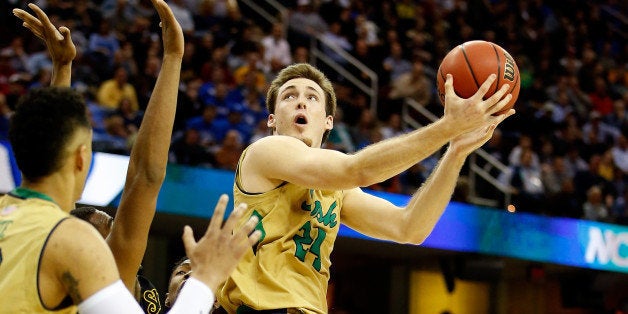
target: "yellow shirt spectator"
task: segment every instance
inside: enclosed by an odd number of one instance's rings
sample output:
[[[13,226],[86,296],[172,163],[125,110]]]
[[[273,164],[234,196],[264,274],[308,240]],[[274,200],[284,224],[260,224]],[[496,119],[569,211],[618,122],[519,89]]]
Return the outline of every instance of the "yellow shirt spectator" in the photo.
[[[133,110],[139,110],[138,100],[135,89],[128,81],[128,76],[127,71],[121,67],[115,70],[113,78],[102,83],[98,89],[97,98],[98,103],[104,107],[111,109],[117,109],[122,99],[128,99],[130,102]]]

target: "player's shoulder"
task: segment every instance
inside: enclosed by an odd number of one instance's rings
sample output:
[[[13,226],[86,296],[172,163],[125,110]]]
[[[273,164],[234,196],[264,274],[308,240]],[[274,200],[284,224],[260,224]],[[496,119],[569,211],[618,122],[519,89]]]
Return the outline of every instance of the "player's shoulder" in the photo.
[[[60,222],[52,231],[47,241],[46,248],[53,248],[52,254],[56,259],[65,260],[75,260],[80,259],[86,252],[91,256],[97,257],[99,252],[107,248],[106,242],[94,227],[88,223],[80,219],[73,217],[68,217]]]

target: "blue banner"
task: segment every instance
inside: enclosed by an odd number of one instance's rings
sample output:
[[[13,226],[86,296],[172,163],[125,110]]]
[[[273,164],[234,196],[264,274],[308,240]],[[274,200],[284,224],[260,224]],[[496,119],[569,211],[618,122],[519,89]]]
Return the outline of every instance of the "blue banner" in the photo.
[[[439,249],[510,257],[519,259],[610,271],[628,273],[628,227],[591,221],[554,217],[548,217],[524,213],[510,213],[501,209],[484,208],[461,203],[451,202],[430,235],[422,246]],[[230,171],[195,168],[169,164],[166,178],[158,199],[157,212],[204,218],[210,218],[216,202],[221,194],[232,196],[234,173]],[[118,206],[128,164],[128,156],[95,153],[91,170],[80,203],[103,206]],[[7,192],[19,184],[19,173],[7,145],[0,145],[0,192]],[[366,191],[384,198],[399,206],[404,206],[409,202],[410,196],[372,191]],[[375,240],[342,226],[339,236],[371,240]],[[229,209],[234,206],[231,199]]]

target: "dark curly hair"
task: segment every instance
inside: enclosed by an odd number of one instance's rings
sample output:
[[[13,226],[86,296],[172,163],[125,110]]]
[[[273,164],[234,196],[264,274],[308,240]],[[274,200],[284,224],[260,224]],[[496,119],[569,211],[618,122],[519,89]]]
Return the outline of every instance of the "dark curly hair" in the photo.
[[[25,179],[36,181],[56,171],[62,167],[63,152],[77,130],[81,128],[91,129],[84,100],[80,94],[69,88],[47,87],[33,90],[21,98],[11,119],[9,131],[9,139],[12,146],[17,164]]]

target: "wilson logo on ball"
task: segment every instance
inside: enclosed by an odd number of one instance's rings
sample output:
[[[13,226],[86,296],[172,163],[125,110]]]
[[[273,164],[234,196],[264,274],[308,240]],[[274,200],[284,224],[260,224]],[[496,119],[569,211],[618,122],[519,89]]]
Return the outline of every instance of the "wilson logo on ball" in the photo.
[[[510,81],[510,82],[514,82],[515,80],[515,63],[513,59],[509,54],[505,54],[505,67],[504,74],[503,78]]]

